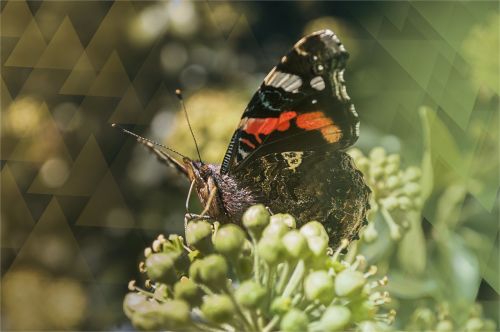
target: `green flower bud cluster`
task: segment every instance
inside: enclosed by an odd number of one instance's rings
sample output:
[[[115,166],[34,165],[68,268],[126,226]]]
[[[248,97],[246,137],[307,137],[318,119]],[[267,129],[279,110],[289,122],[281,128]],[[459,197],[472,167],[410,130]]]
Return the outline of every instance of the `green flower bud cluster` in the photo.
[[[382,306],[390,301],[388,294],[378,289],[385,286],[387,278],[378,281],[372,280],[376,270],[374,266],[367,269],[365,260],[360,255],[352,264],[339,260],[340,252],[349,245],[345,241],[334,251],[328,247],[328,236],[322,224],[313,220],[297,229],[295,219],[289,214],[270,215],[265,206],[257,205],[248,209],[242,217],[242,227],[235,224],[221,225],[200,220],[191,221],[187,226],[186,241],[180,236],[172,235],[167,239],[160,235],[145,252],[145,261],[140,264],[140,270],[148,276],[144,288],[137,287],[134,281],[129,286],[131,292],[124,299],[124,311],[136,328],[143,330],[261,331],[342,331],[346,329],[367,331],[371,328],[379,329],[394,318],[394,312],[380,313]]]
[[[484,317],[481,305],[477,303],[469,309],[469,312],[464,314],[461,321],[456,321],[450,316],[447,303],[441,303],[435,311],[426,307],[419,307],[412,313],[406,329],[409,330],[430,330],[440,332],[462,331],[467,332],[492,332],[497,331],[497,327],[495,321]]]
[[[400,164],[400,156],[397,154],[387,154],[385,150],[379,146],[370,151],[369,155],[365,156],[359,149],[352,149],[348,152],[351,156],[357,166],[364,175],[365,181],[372,190],[371,205],[367,218],[370,220],[374,220],[376,214],[380,212],[389,227],[391,238],[395,240],[400,239],[403,231],[409,227],[407,215],[413,211],[419,211],[422,207],[421,188],[420,184],[421,172],[420,168],[416,167],[409,167],[405,169],[401,169]],[[373,223],[369,223],[363,233],[364,239],[369,242],[373,240],[378,236]]]

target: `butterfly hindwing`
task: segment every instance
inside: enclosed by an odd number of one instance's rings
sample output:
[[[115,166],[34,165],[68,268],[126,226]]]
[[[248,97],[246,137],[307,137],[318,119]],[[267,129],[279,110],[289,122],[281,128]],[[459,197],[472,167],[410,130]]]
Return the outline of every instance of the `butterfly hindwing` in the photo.
[[[259,199],[267,204],[273,213],[289,213],[296,217],[299,223],[304,223],[311,220],[317,220],[323,223],[332,243],[339,243],[343,239],[352,239],[358,231],[361,226],[368,207],[368,198],[370,194],[370,190],[363,181],[363,176],[355,167],[350,156],[342,151],[290,151],[279,153],[272,153],[254,159],[245,167],[239,170],[233,175],[236,181],[253,192],[259,193]]]
[[[289,151],[333,149],[342,149],[354,143],[358,136],[359,119],[346,92],[343,75],[348,54],[336,36],[329,30],[322,30],[301,39],[281,60],[279,64],[270,71],[244,111],[239,125],[234,134],[223,161],[221,170],[223,174],[235,171],[254,159],[269,153]]]

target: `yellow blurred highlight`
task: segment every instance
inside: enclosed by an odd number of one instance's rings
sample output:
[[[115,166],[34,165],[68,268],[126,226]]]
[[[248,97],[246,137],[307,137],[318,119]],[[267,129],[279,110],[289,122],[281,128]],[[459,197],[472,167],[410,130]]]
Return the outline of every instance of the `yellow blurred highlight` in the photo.
[[[191,124],[199,146],[203,160],[206,162],[221,163],[224,154],[231,137],[238,124],[241,115],[245,107],[249,96],[231,91],[226,92],[206,89],[193,95],[187,99],[186,104]],[[181,110],[176,115],[174,122],[172,126],[173,130],[166,140],[167,144],[172,147],[187,154],[188,157],[197,158],[193,140],[187,126],[184,114]]]
[[[41,115],[40,109],[41,103],[35,99],[30,97],[25,97],[12,102],[9,106],[3,119],[3,129],[15,136],[22,137],[32,134],[39,125],[40,125]]]
[[[84,289],[80,283],[64,277],[55,279],[44,271],[32,268],[23,268],[15,271],[7,272],[2,281],[2,309],[4,318],[3,327],[14,330],[58,330],[75,329],[84,317],[88,300]]]
[[[64,160],[58,158],[54,158],[46,161],[42,166],[40,170],[43,182],[50,188],[55,188],[59,187],[63,185],[67,179],[69,175],[69,168],[67,164]]]

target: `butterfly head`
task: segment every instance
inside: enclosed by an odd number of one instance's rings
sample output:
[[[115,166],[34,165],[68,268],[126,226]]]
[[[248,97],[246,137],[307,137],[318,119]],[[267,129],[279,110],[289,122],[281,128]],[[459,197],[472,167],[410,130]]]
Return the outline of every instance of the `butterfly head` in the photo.
[[[204,191],[209,191],[208,184],[211,173],[210,166],[200,161],[195,161],[188,158],[184,158],[183,162],[186,168],[188,177],[191,182],[195,181],[195,188],[197,192]]]
[[[194,161],[188,158],[184,158],[183,162],[186,168],[188,177],[190,182],[194,182],[194,188],[203,206],[205,206],[209,200],[210,195],[214,190],[218,190],[218,186],[217,182],[219,170],[219,166],[209,164],[199,161]],[[209,215],[214,216],[220,215],[219,214],[221,203],[216,195],[215,198],[210,202]]]

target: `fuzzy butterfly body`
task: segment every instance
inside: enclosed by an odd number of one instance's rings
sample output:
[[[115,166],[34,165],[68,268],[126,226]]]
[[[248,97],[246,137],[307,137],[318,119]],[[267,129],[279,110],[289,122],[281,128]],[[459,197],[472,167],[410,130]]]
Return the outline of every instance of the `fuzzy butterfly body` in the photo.
[[[338,244],[341,239],[354,239],[364,221],[369,205],[370,190],[364,182],[361,172],[357,170],[349,156],[343,151],[357,140],[359,133],[359,118],[347,93],[343,76],[348,54],[336,35],[331,30],[321,30],[301,39],[294,46],[268,74],[244,111],[238,127],[233,135],[221,165],[213,165],[185,158],[180,162],[164,152],[158,150],[149,142],[142,140],[161,160],[174,166],[190,180],[201,201],[205,205],[209,217],[224,223],[231,222],[239,223],[243,212],[253,204],[262,203],[274,213],[286,212],[295,216],[299,225],[314,219],[323,223],[333,245]]]

